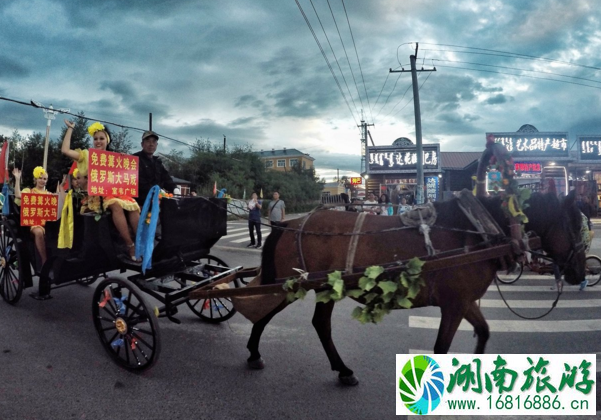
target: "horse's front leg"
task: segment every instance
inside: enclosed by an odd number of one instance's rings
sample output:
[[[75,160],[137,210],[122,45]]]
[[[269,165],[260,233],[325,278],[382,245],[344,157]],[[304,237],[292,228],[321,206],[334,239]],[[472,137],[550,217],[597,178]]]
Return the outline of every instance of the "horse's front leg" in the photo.
[[[353,371],[346,367],[339,355],[331,337],[331,317],[334,306],[334,300],[327,303],[317,303],[312,321],[312,323],[320,339],[331,365],[331,369],[339,372],[339,379],[342,384],[353,386],[358,384],[358,380],[354,375]]]
[[[477,345],[474,353],[480,354],[484,353],[485,347],[490,335],[489,327],[481,311],[476,302],[473,302],[465,315],[465,319],[474,327],[477,338]]]
[[[446,354],[449,350],[456,332],[468,308],[461,306],[446,306],[441,308],[441,319],[437,339],[434,348],[434,352],[437,354]]]
[[[288,302],[285,298],[284,301],[263,318],[254,324],[252,330],[251,335],[247,344],[247,348],[250,352],[250,356],[247,360],[248,366],[253,369],[263,369],[265,366],[264,362],[259,352],[259,345],[261,336],[266,326],[274,316],[288,306]]]

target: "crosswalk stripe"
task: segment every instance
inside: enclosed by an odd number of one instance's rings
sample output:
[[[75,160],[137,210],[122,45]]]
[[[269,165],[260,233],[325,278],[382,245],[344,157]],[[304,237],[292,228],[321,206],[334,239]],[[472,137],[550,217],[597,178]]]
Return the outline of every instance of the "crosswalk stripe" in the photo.
[[[227,230],[228,234],[227,236],[228,236],[233,232],[248,231],[248,227],[244,228],[230,229]]]
[[[226,239],[242,236],[246,236],[249,237],[249,233],[247,229],[245,232],[241,232],[233,234],[229,234],[229,232],[227,236],[226,235]]]
[[[560,299],[557,304],[557,308],[578,308],[601,307],[601,299],[592,299],[574,300]],[[533,300],[507,300],[508,305],[512,308],[549,308],[551,305],[551,301]],[[479,302],[481,307],[490,308],[503,308],[507,306],[504,301],[500,299],[481,299]]]
[[[238,239],[230,241],[228,242],[235,243],[242,243],[246,241],[249,241],[249,237],[244,237],[246,238]],[[262,231],[262,237],[265,238],[270,232],[268,231]]]
[[[515,320],[487,320],[488,325],[491,332],[510,332],[514,333],[519,332],[531,333],[574,332],[586,332],[601,331],[601,323],[599,319],[591,319],[587,320],[566,320],[538,321],[532,320],[527,322]],[[440,321],[440,317],[409,316],[409,328],[439,329]],[[473,331],[473,327],[467,321],[463,320],[459,326],[459,330],[464,331]]]
[[[553,285],[541,286],[533,286],[519,285],[519,280],[517,285],[499,285],[502,293],[505,292],[549,292],[558,293],[554,288],[552,290]],[[570,292],[580,292],[578,285],[572,285],[564,284],[563,293]],[[585,293],[590,293],[601,292],[601,287],[587,287]],[[497,291],[494,281],[489,287],[489,291]]]
[[[430,350],[409,349],[407,354],[433,354],[435,353],[431,350]],[[596,352],[596,372],[600,372],[601,370],[601,354],[600,352]],[[460,354],[462,353],[456,352],[450,352],[447,354]]]

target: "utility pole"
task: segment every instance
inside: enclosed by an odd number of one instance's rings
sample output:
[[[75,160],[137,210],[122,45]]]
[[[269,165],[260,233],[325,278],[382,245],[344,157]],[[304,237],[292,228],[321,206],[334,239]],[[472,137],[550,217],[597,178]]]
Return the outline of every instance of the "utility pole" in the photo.
[[[152,131],[152,113],[149,113],[149,130]]]
[[[226,136],[224,133],[223,138],[224,138],[223,149],[224,155],[226,152]]]
[[[366,173],[366,159],[367,141],[368,133],[367,126],[374,126],[374,124],[367,124],[363,119],[363,111],[362,113],[362,117],[361,124],[357,126],[360,127],[361,131],[361,176],[364,177]],[[372,142],[373,145],[373,139]],[[370,136],[371,139],[371,135]]]
[[[54,110],[52,104],[47,108],[43,108],[44,116],[47,120],[46,134],[44,147],[43,166],[44,170],[47,170],[48,146],[49,144],[49,136],[51,124],[51,121],[55,119],[55,115],[58,113],[70,112],[70,109],[64,109]],[[36,102],[35,106],[43,107],[42,105]]]
[[[416,69],[416,61],[418,50],[418,42],[416,45],[415,54],[410,56],[411,70],[413,90],[415,120],[417,165],[416,172],[416,204],[423,204],[424,200],[424,184],[423,161],[422,129],[421,126],[421,115],[419,97],[419,89],[417,77],[417,72],[432,71],[436,71],[436,68],[430,69],[424,69],[423,67],[419,70]],[[409,72],[403,68],[402,70],[389,70],[390,73],[403,72]]]

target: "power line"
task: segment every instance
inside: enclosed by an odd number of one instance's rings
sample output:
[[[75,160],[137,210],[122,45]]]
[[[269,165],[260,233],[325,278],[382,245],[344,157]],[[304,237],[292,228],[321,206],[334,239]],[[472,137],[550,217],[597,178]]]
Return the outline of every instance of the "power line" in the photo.
[[[328,59],[311,25],[298,0],[295,1],[302,15],[314,38],[315,42],[316,42],[325,61],[341,93],[346,104],[349,109],[354,120],[357,126],[357,122],[354,115],[349,103],[342,89],[338,80]]]
[[[592,66],[583,65],[575,63],[565,61],[530,55],[489,49],[480,48],[446,44],[422,43],[428,45],[432,45],[448,47],[470,49],[480,51],[485,51],[503,54],[510,54],[508,55],[499,55],[501,56],[517,58],[518,57],[526,59],[536,60],[560,63],[569,65],[579,67],[587,68],[597,70],[601,70],[601,68]],[[466,53],[479,54],[465,51],[434,50],[428,50],[431,51],[440,51],[451,52]],[[496,54],[489,54],[479,53],[485,55],[498,55]]]
[[[501,72],[490,70],[479,69],[462,67],[456,66],[452,66],[438,65],[438,67],[451,68],[484,72],[491,73],[507,75],[519,77],[523,77],[541,80],[545,80],[575,85],[588,87],[596,89],[601,89],[601,86],[594,86],[581,83],[567,81],[563,80],[548,78],[534,76],[528,75],[524,75]]]
[[[348,86],[346,79],[340,65],[336,55],[330,42],[324,27],[312,0],[310,2],[317,18],[321,27],[325,37],[330,47],[330,49],[334,57],[339,69],[342,76],[348,92],[351,99],[355,108],[355,111],[358,113],[357,107],[353,97]]]
[[[62,114],[73,116],[77,118],[81,118],[85,120],[91,120],[100,122],[105,124],[109,124],[124,129],[129,129],[137,131],[142,132],[146,131],[146,129],[121,124],[96,118],[88,117],[84,115],[76,114],[71,112],[59,111]],[[33,101],[27,102],[17,100],[0,96],[0,100],[16,103],[22,105],[45,110],[51,110],[50,108],[35,104]],[[156,133],[159,137],[170,140],[188,147],[193,149],[197,147],[195,146],[180,140],[157,133]]]
[[[327,0],[328,5],[334,22],[336,28],[343,48],[352,77],[361,103],[363,109],[363,105],[361,96],[359,90],[349,58],[338,26],[334,15],[329,0]]]
[[[411,89],[412,85],[412,83],[410,83],[400,99],[386,115],[386,117],[390,115],[393,111],[402,101],[409,89]],[[397,80],[398,81],[402,73],[399,73]],[[393,93],[392,90],[389,96]],[[382,106],[382,108],[381,111],[383,108]]]
[[[511,67],[504,66],[492,65],[480,63],[476,63],[463,61],[452,60],[432,59],[428,59],[434,61],[447,62],[467,64],[497,68],[512,70],[530,72],[557,76],[586,81],[597,83],[601,83],[601,81],[597,81],[597,80],[580,77],[567,75],[558,73],[534,70],[530,70],[526,69]]]
[[[349,18],[346,9],[344,2],[344,0],[341,0],[344,10],[352,40],[355,51],[363,83],[366,96],[370,113],[373,122],[373,117],[370,103],[369,98],[367,91],[363,73],[355,42]]]
[[[413,100],[413,95],[409,100],[395,115],[397,115]],[[432,73],[429,73],[428,75],[422,84],[419,86],[418,91],[420,91],[424,84],[425,84]]]

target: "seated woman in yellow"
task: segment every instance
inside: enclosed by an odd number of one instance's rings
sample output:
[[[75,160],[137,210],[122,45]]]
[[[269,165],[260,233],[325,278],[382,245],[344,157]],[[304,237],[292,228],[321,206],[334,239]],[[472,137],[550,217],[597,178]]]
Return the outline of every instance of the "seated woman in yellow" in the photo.
[[[136,262],[135,255],[135,239],[140,212],[140,208],[136,201],[130,197],[112,196],[104,196],[102,199],[102,207],[111,211],[112,217],[114,224],[127,247],[128,253],[132,260]],[[75,149],[71,150],[71,136],[75,124],[71,121],[65,120],[67,128],[61,149],[62,153],[77,162],[78,175],[78,179],[87,179],[88,171],[88,150]],[[110,142],[110,135],[107,129],[101,124],[97,122],[88,127],[88,132],[93,138],[93,148],[100,150],[109,150],[108,146]],[[87,196],[86,208],[93,211],[100,210],[100,197],[94,196]],[[133,240],[130,235],[128,225],[128,221],[133,231]],[[82,190],[84,190],[80,180],[79,185]],[[83,202],[82,203],[82,212],[84,211]]]
[[[15,177],[15,202],[19,207],[21,204],[21,193],[52,194],[46,190],[46,186],[48,179],[48,174],[43,168],[38,166],[34,169],[33,173],[35,184],[34,188],[26,188],[22,190],[20,188],[20,181],[22,172],[19,168],[14,168],[13,173]],[[33,236],[36,248],[40,256],[42,265],[46,262],[47,258],[45,240],[44,222],[42,225],[30,227],[31,235]]]

